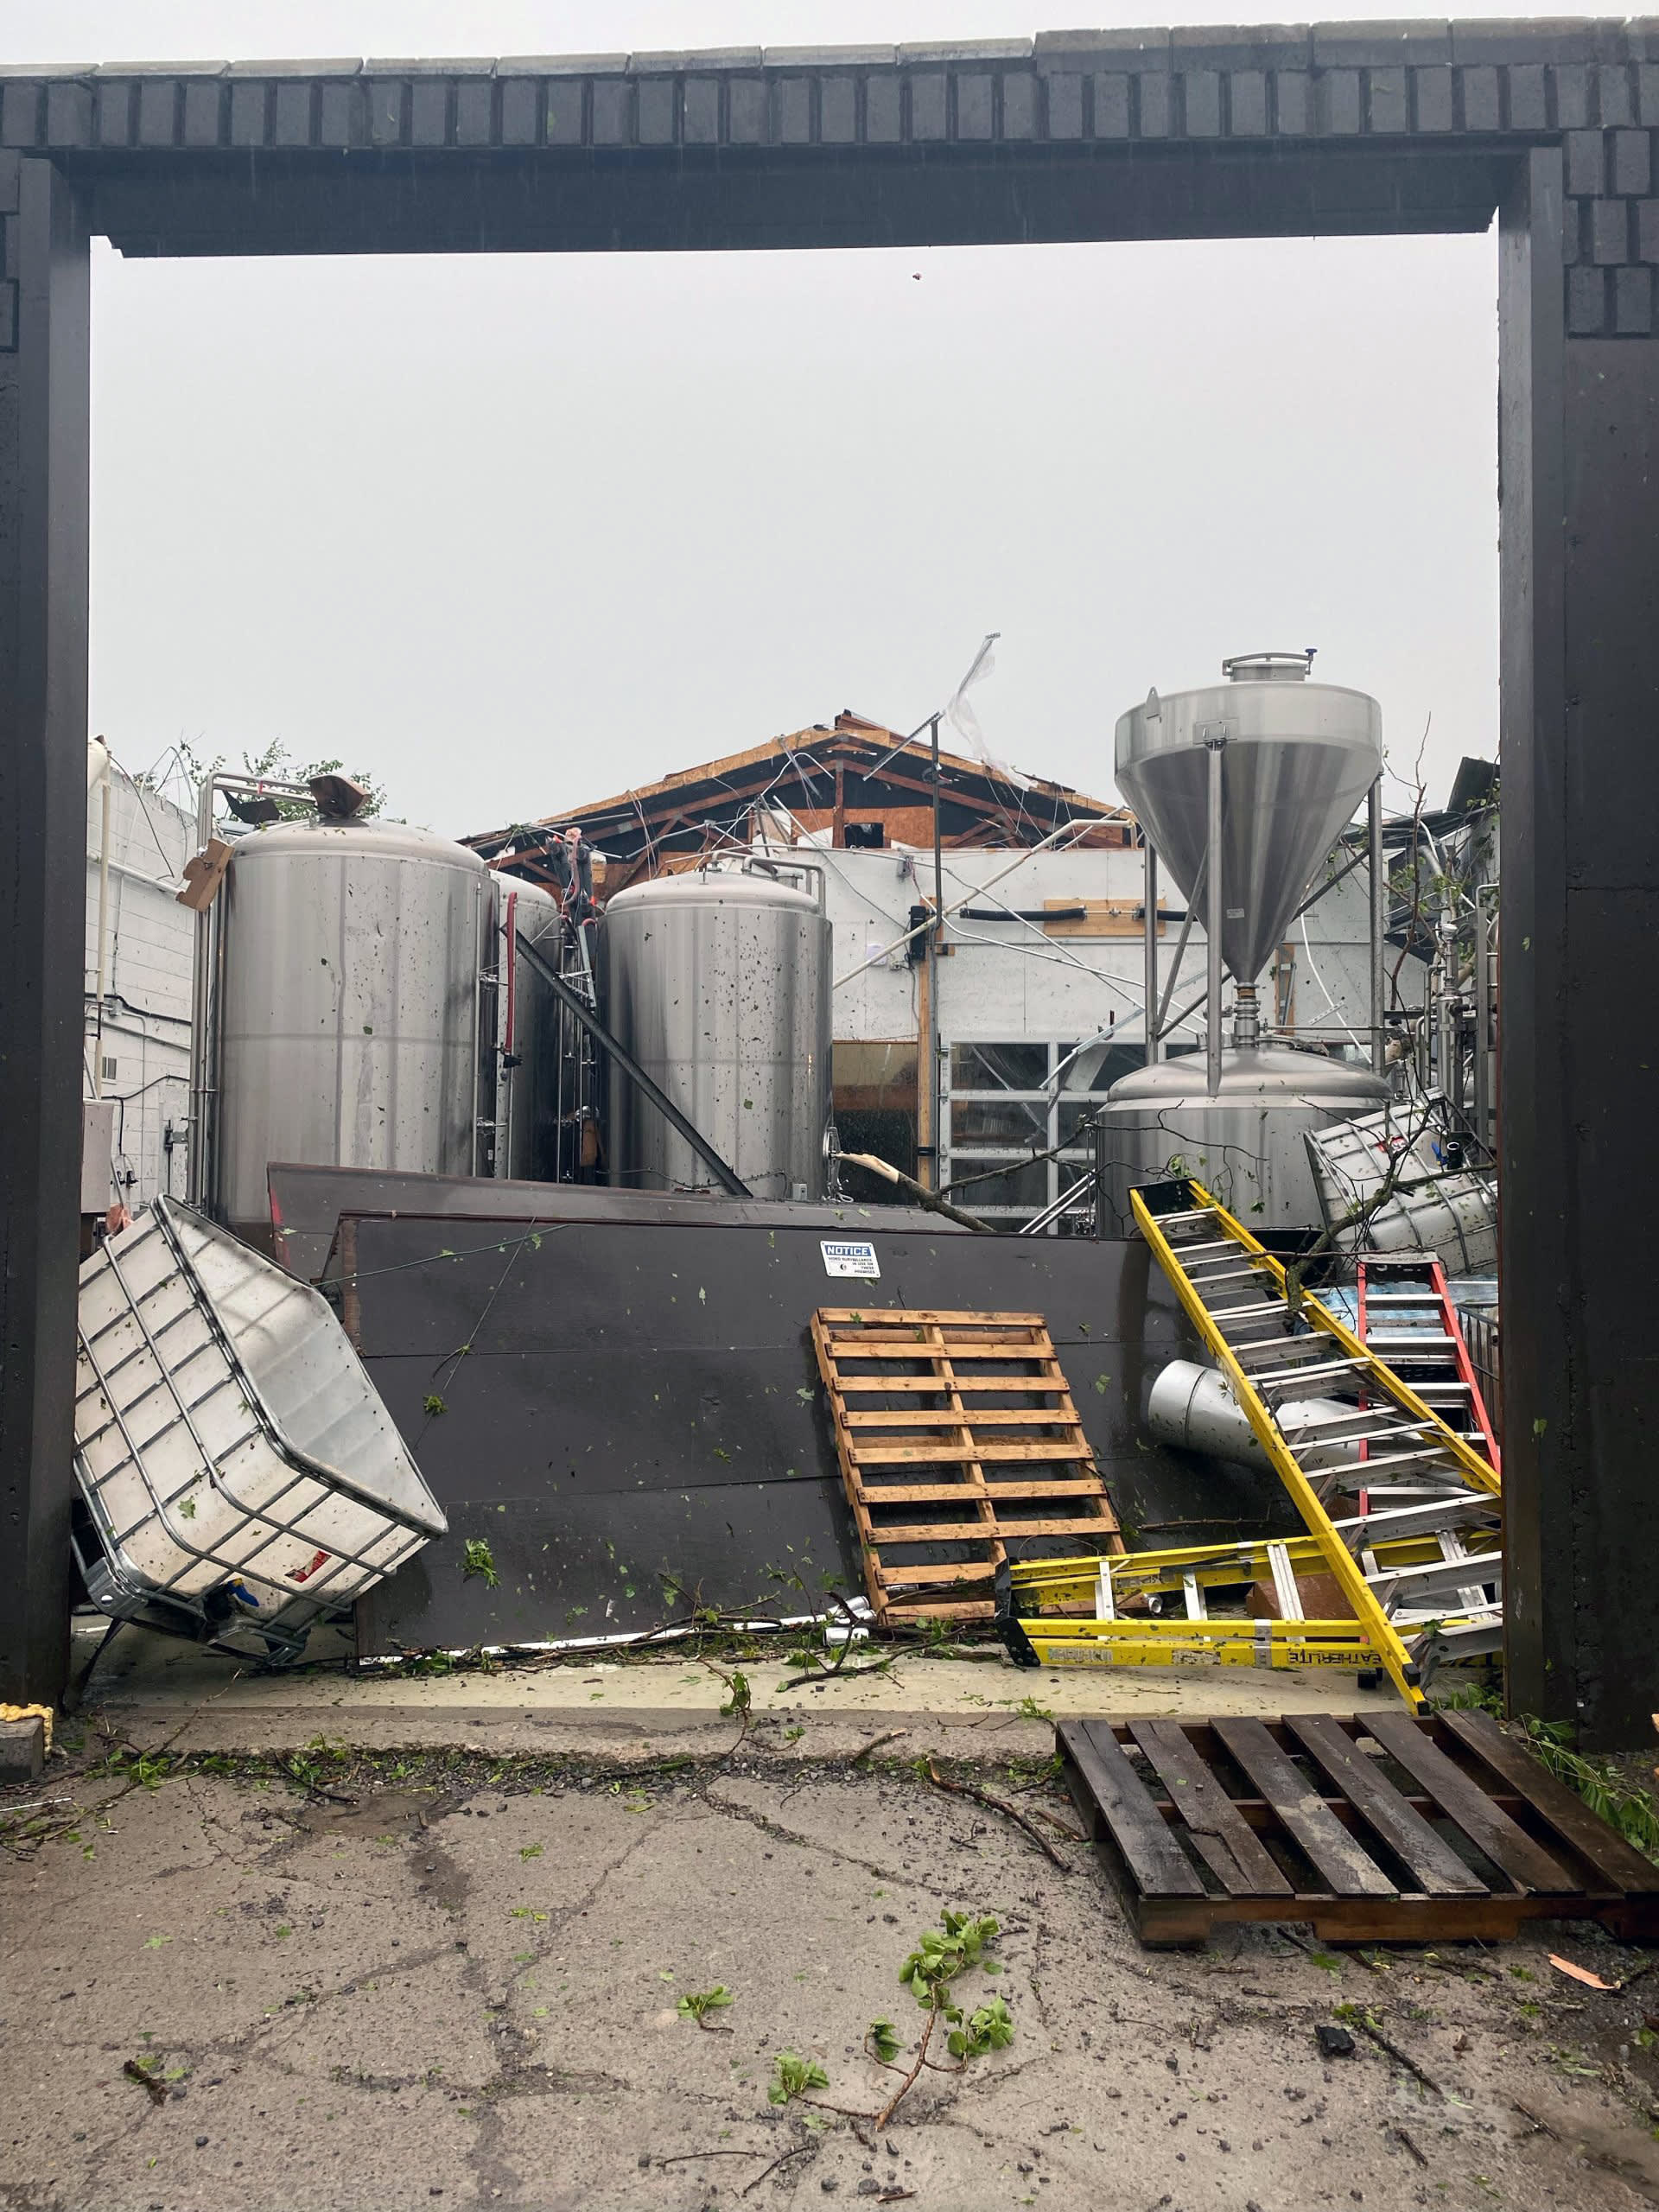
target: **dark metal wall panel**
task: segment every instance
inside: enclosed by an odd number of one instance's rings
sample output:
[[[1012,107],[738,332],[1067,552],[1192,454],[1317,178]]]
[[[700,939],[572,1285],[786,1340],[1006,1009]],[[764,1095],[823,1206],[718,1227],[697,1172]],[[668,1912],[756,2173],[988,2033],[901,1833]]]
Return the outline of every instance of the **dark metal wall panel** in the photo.
[[[363,1649],[544,1640],[646,1627],[663,1618],[665,1575],[725,1606],[753,1602],[797,1570],[816,1592],[827,1571],[849,1592],[862,1586],[808,1331],[819,1305],[1034,1311],[1046,1318],[1086,1431],[1133,1541],[1197,1541],[1234,1527],[1288,1527],[1287,1510],[1271,1479],[1210,1465],[1148,1445],[1139,1416],[1149,1374],[1191,1346],[1185,1322],[1143,1245],[1039,1239],[963,1239],[906,1229],[874,1230],[881,1279],[855,1283],[826,1275],[820,1230],[501,1224],[495,1245],[447,1255],[450,1224],[406,1218],[343,1223],[341,1306],[372,1376],[453,1524],[451,1536],[360,1609]],[[495,1591],[462,1572],[467,1539],[488,1540],[502,1580]]]
[[[713,1229],[745,1225],[821,1227],[830,1233],[864,1234],[880,1229],[913,1227],[922,1217],[915,1208],[839,1205],[805,1205],[761,1200],[648,1192],[606,1187],[280,1164],[269,1168],[275,1257],[307,1281],[321,1278],[342,1214],[392,1216],[412,1212],[457,1221],[504,1218],[643,1225],[698,1223]],[[938,1218],[931,1224],[935,1233],[953,1236],[971,1233]]]

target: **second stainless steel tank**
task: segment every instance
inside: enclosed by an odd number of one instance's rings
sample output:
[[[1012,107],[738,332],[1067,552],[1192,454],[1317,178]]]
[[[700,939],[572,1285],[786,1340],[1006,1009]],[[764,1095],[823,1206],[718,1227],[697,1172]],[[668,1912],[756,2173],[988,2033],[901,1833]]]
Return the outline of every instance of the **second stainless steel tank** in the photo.
[[[758,1198],[816,1201],[823,1191],[825,1135],[830,1110],[830,926],[818,895],[750,868],[711,870],[658,880],[620,893],[607,906],[602,931],[606,1018],[619,1039]],[[662,1190],[707,1187],[709,1170],[613,1066],[610,1081],[608,1141],[611,1181],[630,1187]]]
[[[474,1173],[487,1071],[480,1049],[480,980],[491,913],[490,874],[479,855],[420,830],[378,821],[310,819],[270,825],[238,842],[223,890],[218,996],[218,1103],[213,1203],[220,1217],[245,1235],[268,1230],[267,1166],[274,1160],[456,1174]]]
[[[1135,1185],[1181,1174],[1195,1177],[1251,1229],[1310,1229],[1319,1224],[1319,1201],[1303,1135],[1376,1110],[1389,1096],[1387,1084],[1355,1064],[1270,1045],[1230,1049],[1224,1056],[1219,1091],[1207,1093],[1204,1054],[1189,1052],[1128,1075],[1113,1086],[1103,1112],[1108,1203],[1122,1233],[1133,1229],[1129,1191]]]

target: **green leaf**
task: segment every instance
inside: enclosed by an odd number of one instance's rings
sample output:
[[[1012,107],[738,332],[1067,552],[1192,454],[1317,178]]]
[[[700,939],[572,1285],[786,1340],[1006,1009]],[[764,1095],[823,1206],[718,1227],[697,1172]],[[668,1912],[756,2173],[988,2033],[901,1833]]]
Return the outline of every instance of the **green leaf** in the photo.
[[[679,2016],[690,2018],[701,2024],[708,2013],[731,2006],[734,2001],[733,1993],[722,1984],[718,1984],[707,1990],[686,1993],[678,1999],[677,2008]]]
[[[464,1546],[463,1576],[467,1579],[480,1575],[485,1580],[487,1587],[493,1588],[499,1586],[499,1579],[488,1541],[482,1539],[468,1539]]]
[[[810,2088],[823,2088],[829,2086],[827,2075],[817,2063],[791,2051],[782,2051],[774,2056],[774,2080],[767,2093],[769,2102],[779,2106],[789,2104]]]
[[[445,1414],[447,1408],[444,1400],[437,1394],[427,1394],[423,1400],[423,1412],[428,1418],[434,1418]]]
[[[890,2064],[896,2059],[902,2046],[893,2023],[887,2018],[878,2018],[871,2022],[867,2037],[867,2042],[877,2060],[885,2064]]]

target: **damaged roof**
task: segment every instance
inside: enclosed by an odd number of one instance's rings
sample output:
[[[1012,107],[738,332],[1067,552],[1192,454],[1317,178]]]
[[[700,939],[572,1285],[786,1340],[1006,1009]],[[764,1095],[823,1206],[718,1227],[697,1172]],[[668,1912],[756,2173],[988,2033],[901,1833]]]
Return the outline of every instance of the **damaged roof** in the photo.
[[[575,827],[605,856],[607,892],[730,844],[750,845],[758,815],[786,832],[830,833],[837,847],[864,825],[880,824],[888,842],[920,846],[931,842],[933,797],[930,741],[904,737],[848,709],[829,724],[816,724],[719,760],[680,770],[655,782],[525,823],[475,834],[464,841],[497,865],[536,877],[549,834]],[[1067,821],[1093,818],[1103,825],[1084,842],[1129,843],[1136,835],[1129,810],[1046,779],[1005,774],[988,764],[940,750],[940,810],[943,841],[947,846],[1016,849],[1035,845]]]

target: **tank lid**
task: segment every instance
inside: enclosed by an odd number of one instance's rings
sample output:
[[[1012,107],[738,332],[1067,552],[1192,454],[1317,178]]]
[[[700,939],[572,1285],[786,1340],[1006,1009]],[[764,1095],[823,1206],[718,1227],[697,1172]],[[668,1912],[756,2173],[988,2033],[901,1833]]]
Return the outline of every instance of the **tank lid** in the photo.
[[[316,857],[333,849],[377,860],[416,860],[448,866],[470,873],[488,874],[487,864],[476,851],[414,825],[372,818],[304,817],[264,824],[236,840],[232,867],[254,860],[288,856]]]
[[[1200,1110],[1206,1106],[1333,1107],[1349,1116],[1374,1111],[1390,1096],[1389,1084],[1366,1067],[1272,1044],[1229,1049],[1223,1053],[1219,1091],[1212,1096],[1206,1089],[1206,1058],[1202,1052],[1184,1053],[1121,1077],[1107,1095],[1109,1110],[1153,1104]]]
[[[813,913],[820,912],[818,901],[811,893],[766,875],[747,872],[702,870],[658,878],[623,889],[606,902],[607,913],[642,907],[758,906],[795,909]]]
[[[1286,681],[1305,682],[1311,674],[1314,649],[1307,649],[1300,652],[1265,652],[1231,657],[1222,661],[1222,672],[1231,683]]]

